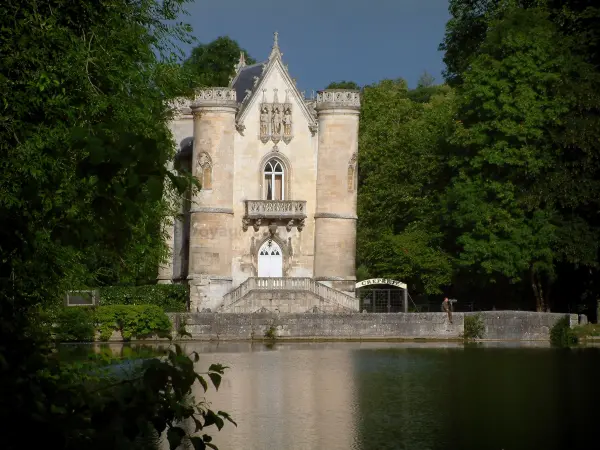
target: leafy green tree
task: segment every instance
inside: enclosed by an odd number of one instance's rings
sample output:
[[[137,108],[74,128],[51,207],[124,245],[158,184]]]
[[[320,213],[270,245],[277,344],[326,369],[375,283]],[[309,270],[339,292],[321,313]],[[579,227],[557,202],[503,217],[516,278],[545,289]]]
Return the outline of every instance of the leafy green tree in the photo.
[[[353,81],[339,81],[337,82],[332,82],[324,89],[345,89],[356,90],[360,90],[360,86],[356,83]]]
[[[431,294],[440,292],[443,286],[450,283],[452,271],[451,258],[440,246],[442,241],[436,214],[438,207],[437,197],[445,185],[445,158],[441,143],[452,132],[453,94],[449,90],[432,97],[430,103],[415,103],[409,97],[405,80],[385,80],[375,85],[365,87],[363,94],[359,140],[358,261],[371,275],[396,278],[408,281],[414,291]]]
[[[585,265],[596,265],[598,246],[597,233],[586,223],[564,210],[566,196],[571,197],[557,182],[560,178],[575,180],[564,164],[570,150],[555,139],[554,135],[564,132],[564,125],[571,113],[574,100],[568,87],[584,73],[589,72],[587,64],[571,52],[572,44],[550,20],[548,12],[540,8],[508,8],[490,23],[490,29],[475,58],[471,60],[469,70],[464,73],[459,95],[458,117],[460,124],[454,137],[455,154],[450,163],[459,172],[445,195],[448,225],[458,234],[449,234],[449,240],[457,244],[458,259],[463,268],[489,275],[493,281],[496,274],[518,282],[526,273],[535,295],[537,310],[547,309],[549,287],[555,279],[555,262],[567,259]],[[573,245],[570,235],[576,228],[582,245]]]
[[[249,56],[247,51],[239,46],[236,41],[226,36],[222,36],[207,44],[200,44],[193,49],[190,56],[184,61],[183,66],[184,70],[188,73],[194,86],[228,86],[231,78],[235,73],[235,66],[239,60],[241,52],[245,54],[245,59],[247,66],[257,63],[253,58]]]
[[[173,157],[174,147],[168,123],[173,114],[168,101],[185,93],[187,85],[173,51],[179,42],[189,41],[189,27],[173,24],[182,12],[183,0],[130,2],[122,0],[96,2],[5,0],[0,7],[0,89],[3,93],[0,131],[0,221],[0,381],[2,401],[0,408],[4,448],[33,447],[88,448],[113,436],[131,440],[147,423],[181,437],[176,420],[189,414],[189,405],[183,410],[194,376],[193,361],[177,352],[166,365],[156,365],[140,387],[126,396],[101,396],[86,384],[85,374],[66,370],[52,360],[46,327],[38,310],[60,299],[65,289],[87,282],[88,254],[102,248],[112,258],[125,250],[154,204],[188,188],[192,180],[173,176],[165,165]],[[35,431],[24,438],[21,431],[23,423]],[[110,417],[127,418],[116,424]]]

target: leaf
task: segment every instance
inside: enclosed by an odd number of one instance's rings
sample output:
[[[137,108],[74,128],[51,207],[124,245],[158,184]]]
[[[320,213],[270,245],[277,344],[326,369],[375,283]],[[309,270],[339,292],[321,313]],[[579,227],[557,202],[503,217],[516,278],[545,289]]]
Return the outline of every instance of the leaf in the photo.
[[[202,386],[205,393],[208,389],[208,385],[206,381],[201,375],[197,375],[197,378],[200,383]]]
[[[185,435],[184,430],[178,427],[171,427],[167,432],[167,438],[169,445],[170,450],[176,450],[181,444],[182,440]]]
[[[222,379],[221,375],[220,375],[216,373],[209,373],[208,375],[210,378],[217,391],[218,391]]]
[[[226,366],[224,366],[220,364],[211,364],[208,370],[210,372],[216,372],[222,375],[224,374],[224,370],[230,367]]]
[[[202,438],[198,437],[191,437],[190,440],[194,448],[194,450],[203,450],[207,447],[206,446]]]
[[[218,411],[217,414],[223,417],[231,423],[237,427],[237,423],[233,420],[229,414],[223,411]]]
[[[203,426],[201,422],[194,416],[192,416],[194,422],[196,426],[195,430],[195,434],[196,433],[203,428]]]
[[[204,427],[206,427],[215,424],[220,431],[224,425],[224,423],[222,419],[216,414],[211,410],[207,410],[204,416],[205,418],[205,422]]]

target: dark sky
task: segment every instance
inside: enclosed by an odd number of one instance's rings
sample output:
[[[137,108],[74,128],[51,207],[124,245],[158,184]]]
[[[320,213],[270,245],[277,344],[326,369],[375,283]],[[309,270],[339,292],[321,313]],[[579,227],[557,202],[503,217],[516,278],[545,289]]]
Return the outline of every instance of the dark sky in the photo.
[[[442,81],[441,73],[443,69],[442,54],[437,49],[444,36],[445,25],[449,17],[447,0],[223,0],[197,0],[186,7],[190,15],[182,19],[193,26],[193,33],[200,42],[207,43],[218,37],[227,35],[234,39],[259,61],[267,58],[272,44],[274,31],[278,31],[284,62],[288,64],[291,75],[297,79],[299,89],[308,91],[322,89],[331,81],[352,80],[361,85],[373,83],[385,78],[403,78],[414,88],[419,77],[425,70],[434,76],[437,83]]]

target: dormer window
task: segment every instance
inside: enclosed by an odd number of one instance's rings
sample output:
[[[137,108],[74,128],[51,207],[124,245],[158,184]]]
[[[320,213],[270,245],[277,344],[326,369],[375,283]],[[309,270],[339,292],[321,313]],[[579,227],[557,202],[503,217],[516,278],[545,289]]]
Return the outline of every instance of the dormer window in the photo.
[[[264,184],[263,188],[264,190],[263,195],[266,200],[285,200],[284,183],[284,173],[283,164],[275,158],[270,160],[265,164],[264,171]]]

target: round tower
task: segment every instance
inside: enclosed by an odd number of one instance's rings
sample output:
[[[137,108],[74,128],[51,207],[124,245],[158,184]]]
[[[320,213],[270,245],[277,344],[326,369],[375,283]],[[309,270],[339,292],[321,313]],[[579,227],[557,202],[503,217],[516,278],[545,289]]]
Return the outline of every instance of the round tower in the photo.
[[[315,226],[314,278],[338,290],[345,291],[353,295],[356,277],[355,273],[357,205],[357,168],[358,134],[360,107],[360,96],[357,90],[321,90],[317,96],[316,107],[318,118],[318,147]]]
[[[192,173],[202,184],[201,190],[193,196],[190,211],[189,269],[188,276],[190,287],[190,310],[194,312],[209,308],[214,311],[220,304],[223,296],[230,291],[232,282],[231,233],[233,221],[233,187],[235,116],[237,109],[236,94],[233,89],[220,87],[204,89],[197,92],[196,98],[192,105],[194,127],[193,134],[194,138],[192,166]]]

